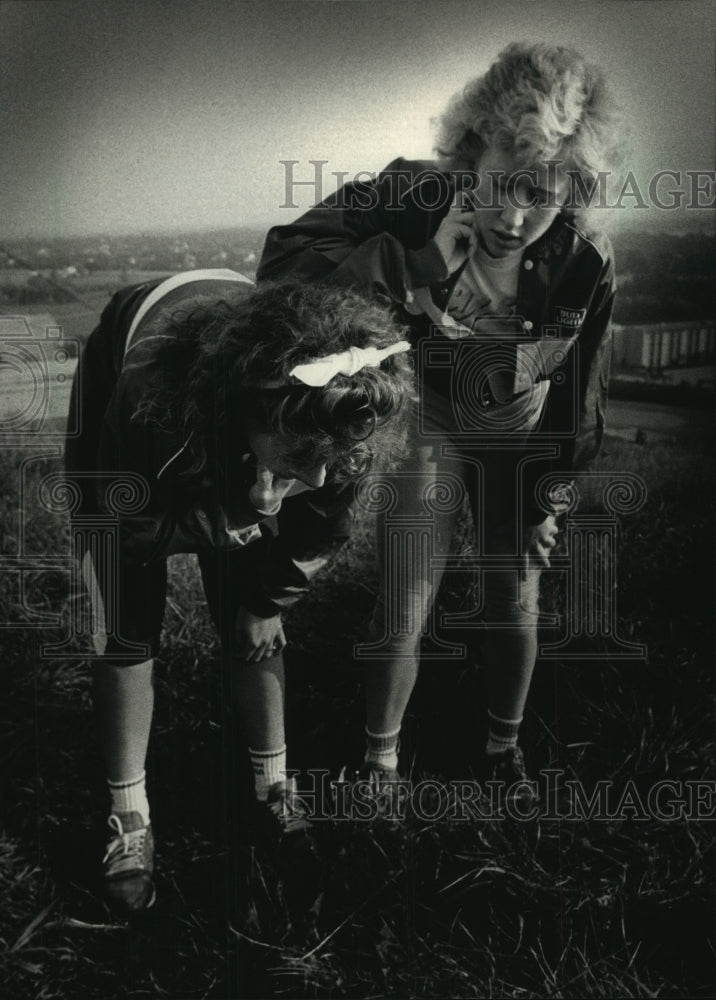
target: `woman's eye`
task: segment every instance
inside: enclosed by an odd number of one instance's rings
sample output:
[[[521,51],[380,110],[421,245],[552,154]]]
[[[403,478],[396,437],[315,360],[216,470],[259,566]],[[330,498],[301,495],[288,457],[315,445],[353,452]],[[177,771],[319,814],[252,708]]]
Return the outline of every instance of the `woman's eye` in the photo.
[[[555,198],[549,191],[540,190],[536,190],[533,195],[536,205],[542,208],[559,208]]]

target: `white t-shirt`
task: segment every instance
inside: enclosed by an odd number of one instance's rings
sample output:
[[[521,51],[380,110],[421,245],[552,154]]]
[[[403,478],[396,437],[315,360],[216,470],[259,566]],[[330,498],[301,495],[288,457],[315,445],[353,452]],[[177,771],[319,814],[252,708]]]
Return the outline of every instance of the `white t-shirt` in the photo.
[[[512,316],[515,312],[519,272],[522,253],[518,252],[502,258],[491,258],[482,247],[478,247],[477,253],[470,258],[454,288],[447,308],[449,315],[463,324],[472,326],[474,320],[482,316]]]
[[[520,251],[501,258],[491,258],[481,246],[469,260],[454,288],[447,306],[447,313],[451,320],[475,334],[499,341],[502,346],[497,354],[486,345],[485,356],[485,373],[494,402],[485,412],[488,423],[505,430],[530,431],[539,421],[550,383],[547,379],[539,380],[530,354],[531,344],[526,349],[515,340],[515,328],[499,321],[515,316],[518,284],[522,255]]]

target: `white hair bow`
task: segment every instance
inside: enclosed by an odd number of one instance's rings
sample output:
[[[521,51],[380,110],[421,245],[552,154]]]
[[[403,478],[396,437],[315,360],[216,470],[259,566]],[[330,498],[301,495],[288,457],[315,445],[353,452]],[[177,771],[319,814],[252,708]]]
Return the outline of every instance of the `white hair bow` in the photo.
[[[400,341],[385,348],[365,348],[351,347],[342,353],[330,355],[295,367],[288,373],[307,385],[315,387],[324,386],[336,375],[343,374],[350,376],[367,366],[378,367],[383,360],[392,355],[410,350],[410,342]]]

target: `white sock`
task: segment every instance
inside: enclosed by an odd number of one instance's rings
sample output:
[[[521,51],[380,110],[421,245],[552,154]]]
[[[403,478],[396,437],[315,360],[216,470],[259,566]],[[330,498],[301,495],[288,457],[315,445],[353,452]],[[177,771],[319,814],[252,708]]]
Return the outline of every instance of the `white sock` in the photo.
[[[503,719],[488,711],[488,719],[489,727],[486,755],[494,755],[502,753],[511,748],[516,746],[522,717],[518,719]]]
[[[268,793],[272,785],[285,781],[286,763],[286,744],[280,748],[274,750],[260,751],[249,748],[249,753],[253,769],[256,795],[259,801],[267,801]]]
[[[125,781],[117,782],[107,780],[111,798],[111,810],[113,814],[133,812],[139,813],[145,825],[149,825],[150,819],[149,805],[146,793],[146,775],[144,770],[136,777]]]
[[[369,764],[373,764],[384,770],[397,770],[398,764],[398,742],[400,730],[385,734],[373,734],[366,726],[366,751],[364,761]]]

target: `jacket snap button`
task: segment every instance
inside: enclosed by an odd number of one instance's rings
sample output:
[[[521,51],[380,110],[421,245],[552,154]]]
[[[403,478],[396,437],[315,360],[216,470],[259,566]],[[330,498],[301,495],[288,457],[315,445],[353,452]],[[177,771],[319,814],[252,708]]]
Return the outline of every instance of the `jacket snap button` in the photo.
[[[530,259],[529,259],[524,262],[524,268],[529,271],[533,268],[534,264],[534,262]]]

